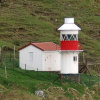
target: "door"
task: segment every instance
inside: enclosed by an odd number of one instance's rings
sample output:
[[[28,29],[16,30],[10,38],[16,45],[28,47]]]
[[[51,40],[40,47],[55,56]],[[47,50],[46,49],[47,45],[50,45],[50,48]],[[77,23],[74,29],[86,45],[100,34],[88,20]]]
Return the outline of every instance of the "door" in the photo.
[[[45,58],[45,70],[47,71],[51,71],[52,70],[51,67],[51,62],[52,64],[51,59],[51,55],[49,54],[47,54]]]
[[[29,52],[29,68],[32,69],[33,65],[33,61],[34,61],[33,57],[34,53],[33,52]]]

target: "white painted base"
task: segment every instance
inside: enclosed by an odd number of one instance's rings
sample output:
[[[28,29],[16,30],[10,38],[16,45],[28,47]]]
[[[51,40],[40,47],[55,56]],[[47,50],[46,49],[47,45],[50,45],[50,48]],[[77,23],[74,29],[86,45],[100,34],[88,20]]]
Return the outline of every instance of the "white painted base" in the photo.
[[[71,52],[73,51],[70,51],[66,52],[61,52],[61,74],[79,74],[79,69],[78,60],[78,56],[79,52],[74,52],[76,51]],[[75,59],[76,57],[76,61]],[[74,59],[74,57],[75,57],[75,58]]]

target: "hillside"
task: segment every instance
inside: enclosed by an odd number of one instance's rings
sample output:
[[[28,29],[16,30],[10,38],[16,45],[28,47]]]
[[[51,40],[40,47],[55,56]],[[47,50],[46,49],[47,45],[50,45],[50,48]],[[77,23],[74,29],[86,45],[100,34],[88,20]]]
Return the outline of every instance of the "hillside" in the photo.
[[[57,80],[54,84],[54,80],[57,78],[57,74],[51,73],[53,74],[46,72],[38,72],[38,74],[37,76],[37,72],[31,71],[25,71],[18,68],[14,68],[16,69],[12,70],[11,66],[7,67],[7,78],[5,77],[4,68],[3,66],[0,66],[0,100],[99,100],[100,96],[100,83],[98,81],[98,77],[94,76],[91,77],[90,82],[88,81],[90,77],[87,75],[81,74],[81,83],[73,82],[67,80],[62,84],[60,84],[60,80]],[[37,96],[35,96],[35,91],[37,90],[41,90],[45,92],[46,96],[45,98],[41,98]],[[11,64],[10,62],[9,65]]]
[[[87,56],[88,59],[89,57],[89,60],[95,62],[99,62],[100,56],[100,12],[99,14],[100,6],[100,1],[98,0],[0,0],[2,1],[0,4],[0,46],[7,47],[8,49],[12,49],[14,44],[15,46],[16,44],[17,48],[18,48],[30,42],[31,42],[52,41],[58,44],[60,44],[59,39],[59,33],[57,30],[58,27],[63,24],[63,19],[66,17],[75,17],[75,21],[82,29],[79,36],[80,44],[82,44]]]

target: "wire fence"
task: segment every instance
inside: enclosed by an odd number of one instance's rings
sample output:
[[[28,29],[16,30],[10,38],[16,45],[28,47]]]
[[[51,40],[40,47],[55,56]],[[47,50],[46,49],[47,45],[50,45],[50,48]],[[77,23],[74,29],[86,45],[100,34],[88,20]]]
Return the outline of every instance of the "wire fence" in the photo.
[[[14,70],[15,67],[19,67],[18,62],[19,64],[19,59],[18,52],[16,50],[15,55],[13,51],[4,51],[1,53],[0,66],[2,67],[6,66],[8,69],[8,67],[12,67]]]
[[[67,74],[66,81],[71,81],[71,82],[75,81],[73,82],[78,82],[82,84],[85,84],[89,86],[93,85],[97,83],[98,83],[98,87],[100,87],[100,83],[99,85],[100,81],[100,63],[95,63],[97,64],[88,64],[88,67],[90,71],[90,73],[85,73],[87,74],[81,73],[79,75],[69,76],[71,75],[68,76]],[[7,78],[7,68],[11,68],[13,70],[17,70],[15,69],[19,67],[19,55],[17,51],[16,52],[12,51],[3,51],[1,55],[0,63],[0,67],[4,67],[5,71],[5,75]],[[26,69],[25,68],[25,73],[27,73]],[[38,74],[40,73],[38,72],[37,72]],[[55,73],[52,74],[53,76],[54,74]],[[39,74],[38,78],[40,76]],[[51,73],[49,74],[51,75]],[[55,74],[57,74],[56,72]]]

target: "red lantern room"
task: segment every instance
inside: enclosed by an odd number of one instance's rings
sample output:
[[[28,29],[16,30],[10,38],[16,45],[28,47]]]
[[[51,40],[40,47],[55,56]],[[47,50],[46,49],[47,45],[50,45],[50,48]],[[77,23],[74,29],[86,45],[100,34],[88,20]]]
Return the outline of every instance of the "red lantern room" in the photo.
[[[61,46],[61,50],[78,50],[78,44],[79,46],[78,37],[78,31],[81,30],[78,26],[74,24],[74,18],[65,18],[64,20],[64,24],[57,30],[60,30],[60,36]]]

